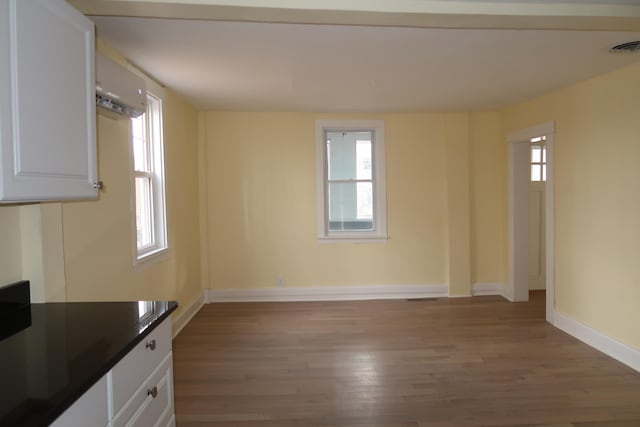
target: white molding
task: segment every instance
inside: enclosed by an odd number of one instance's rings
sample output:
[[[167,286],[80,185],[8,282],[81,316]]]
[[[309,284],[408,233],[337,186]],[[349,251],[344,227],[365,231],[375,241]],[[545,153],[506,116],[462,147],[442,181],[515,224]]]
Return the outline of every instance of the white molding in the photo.
[[[359,300],[427,298],[448,297],[448,285],[437,284],[439,285],[404,285],[370,286],[322,287],[298,288],[270,288],[248,289],[207,289],[207,302],[270,302],[309,301],[340,301]]]
[[[508,293],[513,301],[528,301],[528,285],[528,239],[529,225],[528,221],[529,183],[529,142],[522,143],[510,143],[508,147],[509,158],[508,173],[508,209],[509,215],[508,219],[509,241],[509,272]]]
[[[180,314],[173,319],[173,333],[172,338],[175,338],[178,334],[198,312],[203,306],[206,302],[206,291],[203,291],[197,298],[184,308]]]
[[[472,296],[472,294],[457,294],[453,295],[449,294],[447,297],[452,299],[463,298],[471,298]]]
[[[546,245],[545,249],[546,263],[545,281],[546,295],[546,320],[553,324],[554,320],[555,306],[555,202],[555,137],[554,128],[552,132],[546,134],[547,138],[546,142],[547,170],[547,182],[545,186],[545,233]]]
[[[480,282],[478,283],[473,283],[471,292],[472,296],[478,296],[497,295],[505,297],[505,291],[504,287],[502,283],[486,282]]]
[[[626,365],[639,372],[640,372],[640,351],[610,337],[570,317],[566,314],[556,310],[554,314],[554,326],[594,348]]]
[[[543,135],[547,135],[555,133],[555,122],[551,121],[533,126],[524,129],[509,133],[506,138],[508,143],[513,143],[528,142],[532,138],[537,137]]]
[[[547,151],[547,179],[545,188],[546,254],[546,320],[552,324],[555,311],[555,232],[554,175],[555,127],[555,122],[550,121],[507,134],[506,141],[509,145],[508,172],[508,201],[509,211],[508,218],[509,240],[509,281],[505,289],[504,297],[511,301],[528,301],[528,270],[527,266],[528,236],[528,150],[530,138],[545,135]]]
[[[329,120],[315,120],[316,205],[317,239],[325,243],[344,242],[357,240],[385,242],[388,236],[387,221],[386,173],[385,120],[343,120],[339,119]],[[373,150],[374,174],[373,178],[374,186],[374,211],[375,231],[365,231],[345,232],[337,231],[329,232],[327,223],[328,209],[326,181],[327,171],[325,130],[342,130],[346,131],[373,130]]]
[[[319,236],[317,239],[318,243],[354,243],[358,244],[369,243],[379,243],[386,242],[390,238],[387,236],[383,236],[379,237],[369,234],[362,236],[347,234],[343,235],[337,236]]]

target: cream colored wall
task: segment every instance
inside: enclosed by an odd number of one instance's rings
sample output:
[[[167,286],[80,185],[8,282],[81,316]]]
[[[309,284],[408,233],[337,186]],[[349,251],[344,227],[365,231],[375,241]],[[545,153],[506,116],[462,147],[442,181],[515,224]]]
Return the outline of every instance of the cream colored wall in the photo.
[[[161,262],[133,271],[133,235],[131,223],[131,193],[129,161],[129,127],[127,120],[114,120],[98,115],[99,177],[106,185],[98,201],[90,201],[0,206],[0,286],[22,279],[32,279],[32,295],[37,302],[58,300],[81,301],[103,301],[153,299],[176,299],[180,304],[177,314],[202,295],[200,256],[198,159],[199,124],[197,111],[170,91],[166,89],[163,102],[166,191],[169,253]],[[98,49],[121,62],[125,60],[112,49],[98,40]]]
[[[165,89],[163,102],[166,191],[169,253],[161,262],[133,270],[133,246],[134,238],[131,222],[131,197],[129,147],[129,120],[114,120],[98,115],[99,176],[106,186],[98,201],[91,201],[33,204],[18,206],[0,206],[0,286],[23,278],[32,280],[32,295],[37,302],[58,300],[81,301],[102,301],[160,299],[178,300],[180,304],[177,314],[202,295],[202,288],[200,256],[198,157],[199,127],[197,111],[170,91]],[[99,41],[99,49],[123,63],[117,53]]]
[[[640,335],[636,332],[640,321],[640,264],[637,257],[640,252],[640,194],[638,187],[640,178],[640,62],[632,66],[586,81],[508,109],[504,111],[505,133],[555,119],[556,124],[555,150],[556,286],[556,308],[582,323],[640,350]]]
[[[501,256],[499,245],[481,233],[472,237],[466,232],[466,250],[463,245],[459,252],[450,252],[450,223],[469,222],[469,183],[476,175],[456,173],[454,163],[448,179],[446,145],[456,141],[456,150],[469,154],[471,144],[480,145],[495,137],[500,138],[496,114],[401,114],[367,115],[369,119],[385,119],[386,125],[387,199],[389,240],[383,243],[318,243],[316,237],[314,119],[366,118],[360,115],[327,115],[304,113],[255,113],[209,112],[203,115],[206,149],[209,262],[209,287],[217,289],[275,287],[279,276],[283,278],[286,287],[369,285],[442,284],[450,281],[449,266],[455,264],[470,271],[470,240],[477,246],[487,241],[492,245],[482,257]],[[474,191],[483,190],[504,167],[497,165],[506,157],[498,155],[474,169],[473,174],[488,176]],[[456,201],[456,218],[449,214],[453,205],[446,182],[453,176],[460,188],[467,187],[467,195]],[[502,278],[499,266],[474,260],[474,265],[481,263],[481,278],[496,283]],[[475,228],[499,229],[502,216],[488,214],[474,224]],[[452,294],[467,295],[471,292],[468,273],[452,290]],[[502,206],[493,199],[483,212],[501,212]],[[457,125],[471,127],[468,133],[456,134]],[[488,152],[493,156],[502,146],[493,142]]]
[[[502,135],[502,118],[500,112],[479,112],[470,115],[470,182],[471,254],[471,275],[473,283],[506,283],[507,271],[507,238],[506,234],[507,190],[507,148]]]
[[[159,299],[176,299],[181,305],[178,312],[201,295],[198,176],[198,112],[171,92],[166,90],[163,104],[167,213],[170,251],[165,260],[137,271],[133,270],[129,158],[129,129],[127,120],[114,120],[98,115],[99,175],[106,185],[98,201],[91,201],[0,206],[0,286],[25,278],[32,280],[32,300],[38,302],[67,300],[80,301]]]
[[[198,130],[197,111],[167,90],[163,101],[165,164],[169,254],[164,261],[133,271],[132,243],[134,239],[131,223],[131,192],[129,164],[129,129],[127,120],[115,120],[98,115],[99,174],[106,186],[98,201],[63,203],[63,219],[67,297],[70,301],[103,300],[177,299],[183,308],[201,295],[198,202]]]
[[[22,279],[21,235],[20,234],[20,206],[0,206],[0,287]]]

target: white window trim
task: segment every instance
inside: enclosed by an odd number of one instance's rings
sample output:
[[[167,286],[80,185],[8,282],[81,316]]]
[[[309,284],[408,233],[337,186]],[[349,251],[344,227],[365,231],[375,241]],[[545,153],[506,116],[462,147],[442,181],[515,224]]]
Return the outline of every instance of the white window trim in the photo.
[[[317,239],[322,242],[356,242],[361,243],[365,242],[384,241],[388,240],[387,231],[386,175],[385,148],[385,122],[381,120],[315,120],[316,173]],[[327,223],[327,188],[326,151],[325,131],[363,131],[369,130],[374,131],[373,151],[374,173],[374,230],[353,231],[329,231]]]
[[[152,158],[154,172],[152,176],[154,197],[153,198],[153,208],[154,231],[156,243],[150,247],[138,252],[137,243],[136,204],[135,181],[136,173],[133,146],[131,139],[131,128],[129,132],[130,138],[129,144],[130,162],[131,213],[132,249],[134,270],[139,270],[167,259],[169,252],[169,245],[167,227],[165,186],[163,124],[163,97],[155,92],[162,94],[162,90],[152,91],[147,90],[147,96],[158,100],[159,115],[162,119],[160,124],[157,128],[159,135],[152,136],[157,139],[158,149],[153,149]],[[152,126],[148,126],[147,135],[151,135],[153,131]]]

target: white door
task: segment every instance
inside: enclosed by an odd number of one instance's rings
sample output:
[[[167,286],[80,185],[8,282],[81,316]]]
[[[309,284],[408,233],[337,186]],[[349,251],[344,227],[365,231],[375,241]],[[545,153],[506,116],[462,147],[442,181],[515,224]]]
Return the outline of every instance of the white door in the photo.
[[[546,167],[546,150],[543,144],[532,144],[531,149],[531,179],[529,185],[529,263],[529,289],[533,290],[546,289],[546,272],[545,205]]]

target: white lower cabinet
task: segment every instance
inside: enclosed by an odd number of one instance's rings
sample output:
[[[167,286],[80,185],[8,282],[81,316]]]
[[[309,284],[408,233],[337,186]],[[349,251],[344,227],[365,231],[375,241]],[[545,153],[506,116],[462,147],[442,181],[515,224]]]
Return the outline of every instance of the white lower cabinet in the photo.
[[[56,420],[50,427],[92,426],[101,427],[107,426],[109,421],[107,375],[104,376]]]
[[[149,380],[171,352],[171,325],[170,321],[165,320],[121,360],[111,371],[113,399],[113,414],[117,415],[120,411],[136,394],[143,385]]]
[[[134,394],[115,417],[112,423],[112,427],[137,426],[143,427],[156,426],[166,426],[173,415],[172,359],[172,355],[170,352],[162,363]]]
[[[73,427],[77,426],[90,427],[134,427],[164,427],[175,426],[173,387],[173,372],[171,342],[171,319],[167,318],[122,359],[99,381],[52,424],[53,427]]]

